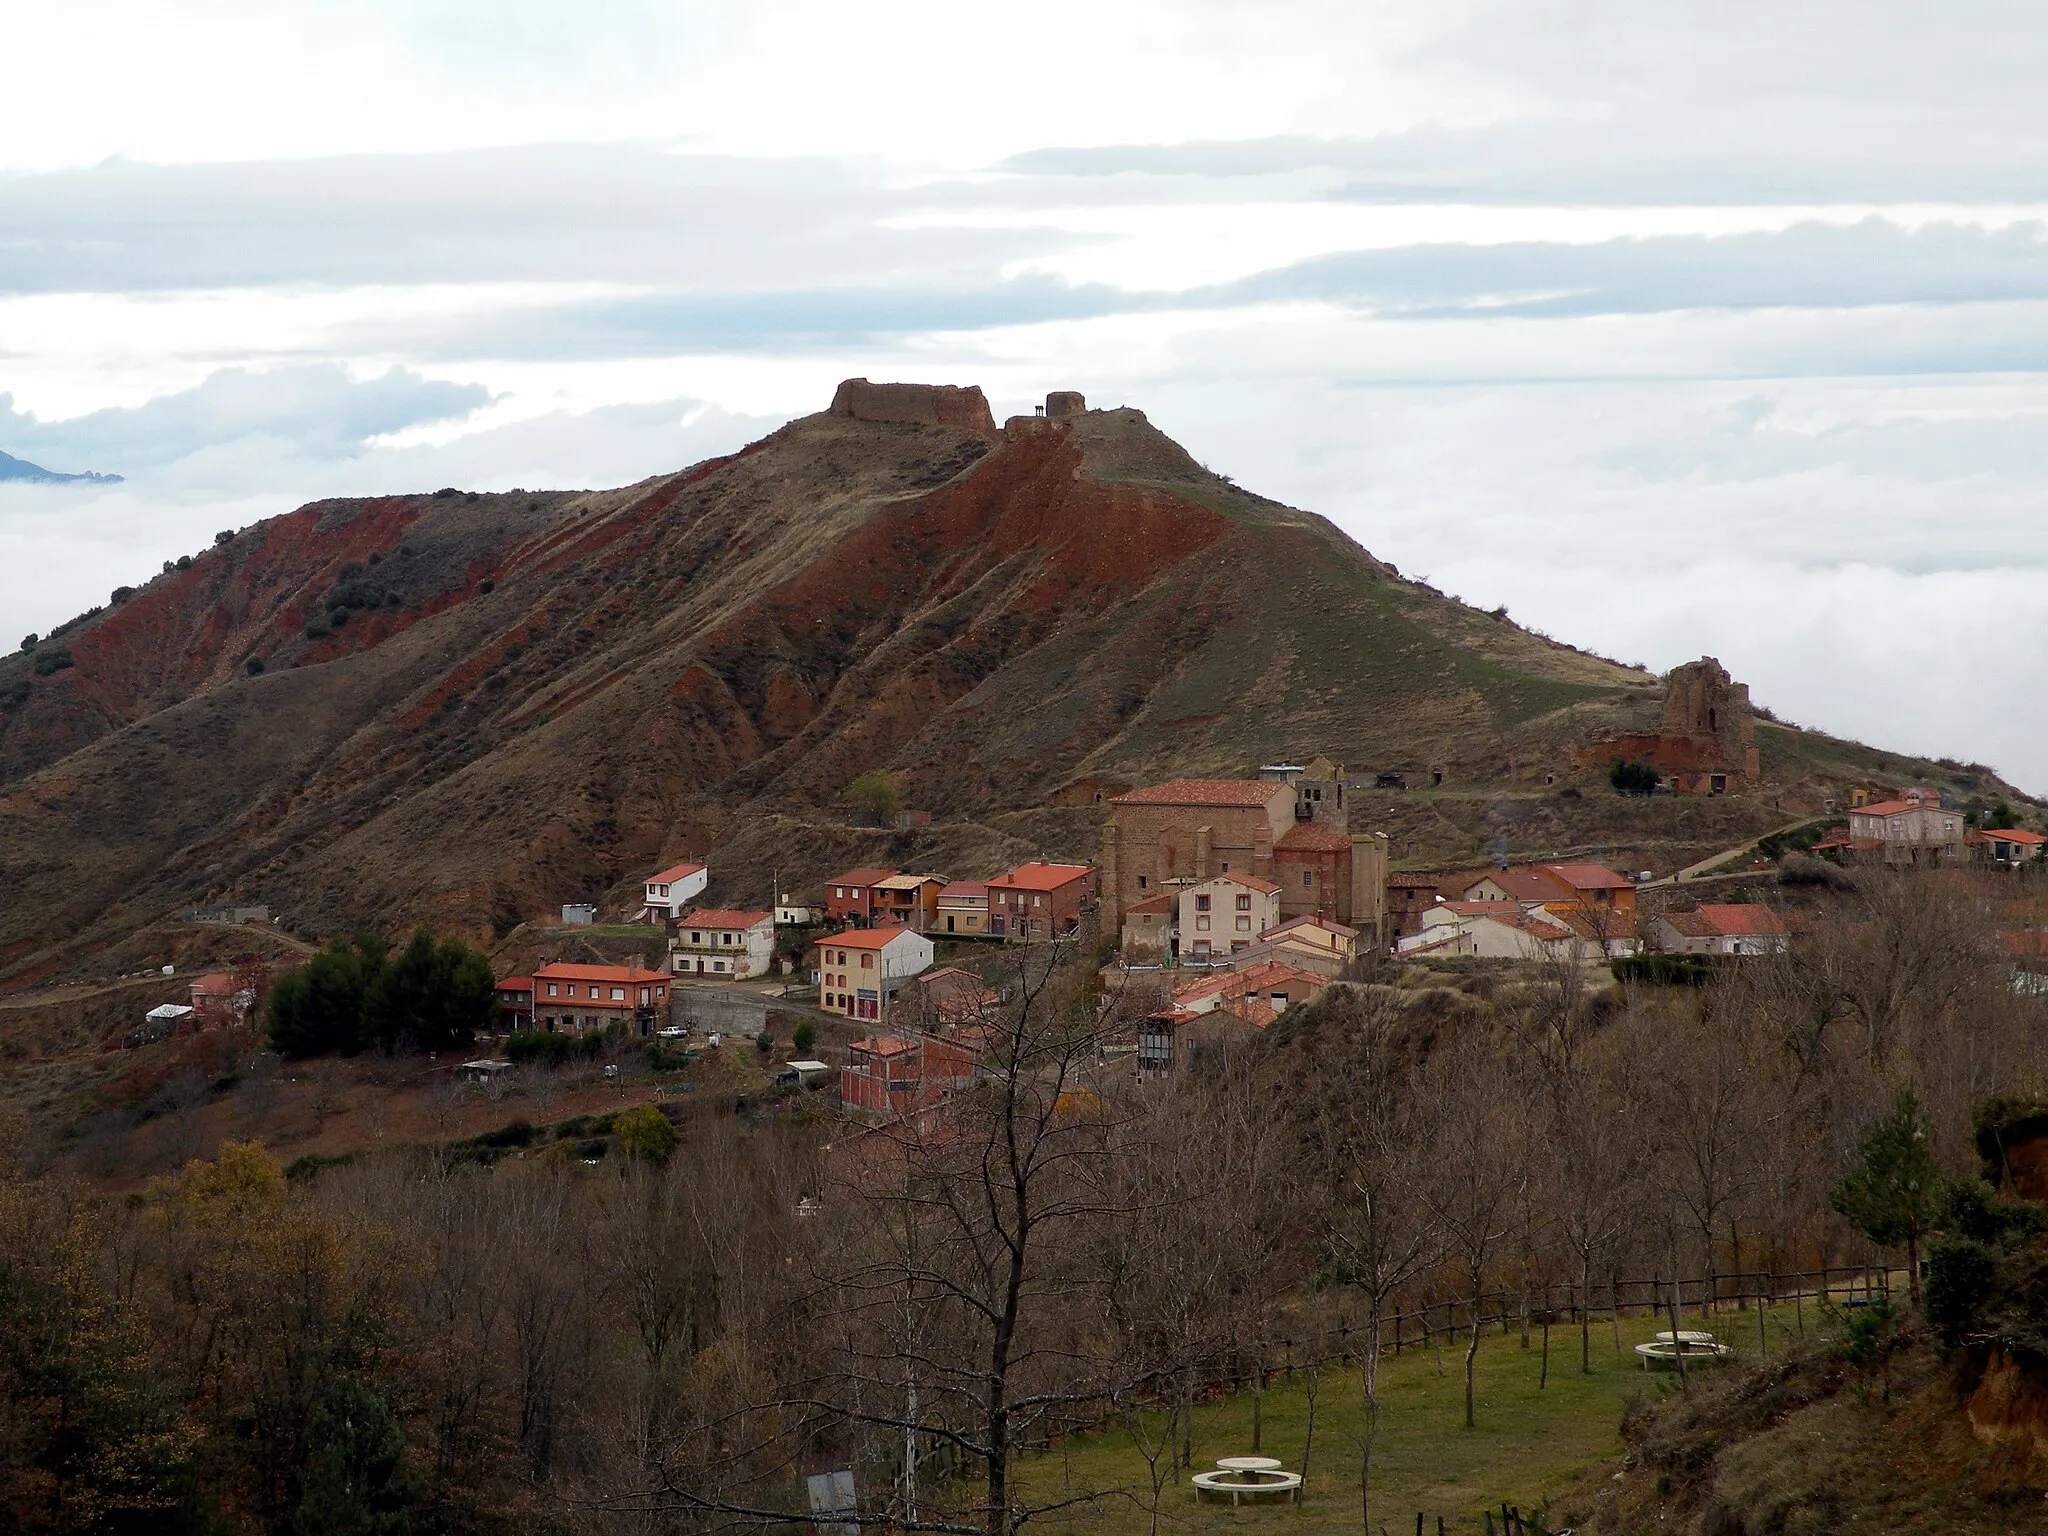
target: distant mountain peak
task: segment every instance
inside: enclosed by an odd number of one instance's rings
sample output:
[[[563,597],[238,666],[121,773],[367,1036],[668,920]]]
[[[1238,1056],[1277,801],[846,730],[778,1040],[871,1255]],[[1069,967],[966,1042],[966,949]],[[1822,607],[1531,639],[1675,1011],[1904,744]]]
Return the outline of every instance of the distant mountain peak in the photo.
[[[14,481],[38,483],[60,483],[69,482],[109,484],[122,482],[123,476],[93,472],[75,473],[63,473],[55,472],[0,451],[0,481]]]

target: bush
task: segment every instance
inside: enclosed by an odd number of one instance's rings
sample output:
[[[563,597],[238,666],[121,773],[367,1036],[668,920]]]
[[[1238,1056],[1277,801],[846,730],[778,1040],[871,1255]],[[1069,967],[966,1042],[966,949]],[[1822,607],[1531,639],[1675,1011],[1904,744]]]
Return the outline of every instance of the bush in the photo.
[[[110,595],[110,602],[116,605],[124,603],[136,594],[136,587],[123,585],[114,589]]]
[[[1618,981],[1670,986],[1703,986],[1713,972],[1704,957],[1692,955],[1646,954],[1619,958],[1612,962],[1610,970]]]
[[[484,1132],[470,1138],[466,1145],[481,1149],[501,1149],[526,1147],[536,1139],[536,1130],[526,1119],[518,1118],[495,1130]]]
[[[1947,1191],[1938,1223],[1948,1234],[1991,1245],[2023,1240],[2041,1230],[2048,1213],[2031,1203],[2000,1198],[1983,1182],[1972,1180],[1955,1182]]]
[[[651,1104],[643,1104],[617,1115],[614,1126],[622,1151],[631,1157],[653,1162],[665,1162],[674,1152],[677,1142],[674,1126],[660,1110]]]
[[[304,638],[310,641],[315,641],[329,637],[332,632],[327,623],[320,619],[309,620],[303,631]]]
[[[1786,853],[1779,863],[1779,882],[1787,886],[1847,890],[1855,888],[1855,881],[1850,873],[1825,858],[1794,850]]]
[[[233,530],[223,530],[216,533],[213,544],[217,547],[224,546],[232,542],[234,535]]]
[[[193,562],[192,558],[189,554],[179,556],[175,563],[176,569],[182,571],[190,569]]]
[[[797,1025],[792,1038],[794,1048],[798,1055],[806,1057],[814,1050],[817,1036],[815,1026],[807,1021]]]
[[[506,1048],[506,1058],[515,1063],[533,1062],[548,1066],[559,1066],[572,1059],[594,1059],[601,1049],[604,1037],[598,1034],[579,1036],[565,1033],[534,1031],[517,1033],[509,1037]]]
[[[490,579],[486,578],[479,583],[479,591],[483,594],[488,594],[494,590],[494,581]]]
[[[256,656],[250,656],[245,662],[245,669],[248,675],[253,676],[262,674],[266,668],[263,658]]]
[[[31,632],[23,638],[20,648],[24,652],[33,650],[39,642],[40,637],[36,632]]]
[[[1999,1256],[1989,1244],[1966,1236],[1949,1236],[1939,1239],[1929,1247],[1924,1292],[1924,1310],[1929,1324],[1936,1328],[1951,1345],[1958,1344],[1973,1327],[1990,1290]]]
[[[433,499],[450,499],[458,497],[461,493],[455,487],[444,487],[431,494]]]
[[[58,647],[52,650],[38,653],[34,659],[33,670],[37,676],[49,676],[58,671],[70,668],[74,665],[72,654],[67,647]]]
[[[346,625],[350,616],[347,607],[331,609],[327,617],[328,622],[332,627],[337,629]]]
[[[765,1029],[756,1039],[756,1046],[758,1051],[764,1058],[772,1055],[774,1048],[774,1041],[772,1033]]]
[[[1659,784],[1659,776],[1654,767],[1643,761],[1625,761],[1618,759],[1611,764],[1608,776],[1611,784],[1618,793],[1628,796],[1648,796],[1654,794]]]
[[[892,776],[883,772],[869,772],[859,776],[847,786],[846,798],[858,811],[871,818],[879,825],[885,824],[901,813],[903,804],[900,789]]]

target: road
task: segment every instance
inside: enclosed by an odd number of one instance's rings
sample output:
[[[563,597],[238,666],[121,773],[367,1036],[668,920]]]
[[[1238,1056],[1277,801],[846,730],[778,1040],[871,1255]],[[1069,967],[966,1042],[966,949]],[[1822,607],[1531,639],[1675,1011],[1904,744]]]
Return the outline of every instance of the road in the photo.
[[[1827,815],[1803,817],[1685,867],[1672,876],[1643,883],[1637,889],[1653,889],[1687,883],[1702,877],[1752,851],[1761,841],[1831,819]]]

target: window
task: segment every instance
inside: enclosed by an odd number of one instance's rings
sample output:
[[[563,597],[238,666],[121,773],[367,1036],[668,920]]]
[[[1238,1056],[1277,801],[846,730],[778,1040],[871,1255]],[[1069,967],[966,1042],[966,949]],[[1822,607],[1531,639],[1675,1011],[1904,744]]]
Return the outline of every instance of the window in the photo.
[[[610,989],[611,1000],[618,1001],[623,1001],[625,998],[625,988],[615,986]]]
[[[1033,905],[1042,908],[1045,904],[1045,896],[1041,894],[1033,897]]]
[[[551,981],[547,983],[547,995],[553,997],[558,995],[558,988],[555,982]]]
[[[689,943],[694,946],[702,944],[702,934],[698,931],[691,931],[689,938]]]
[[[1200,932],[1204,932],[1209,931],[1211,919],[1206,915],[1198,915],[1196,919],[1196,929]]]
[[[1238,912],[1249,912],[1252,908],[1252,897],[1248,894],[1241,894],[1236,897],[1235,906]]]
[[[1303,876],[1303,882],[1304,888],[1312,888],[1313,884],[1313,871],[1304,871]]]
[[[1197,956],[1207,956],[1210,952],[1210,942],[1205,939],[1196,941],[1194,949]]]
[[[1137,886],[1140,891],[1148,890],[1149,886],[1149,877],[1140,874],[1137,878]]]
[[[1211,898],[1207,895],[1197,895],[1195,899],[1196,912],[1206,912],[1210,910],[1211,904]]]
[[[650,989],[644,986],[639,989],[639,1005],[644,1008],[650,1004]]]
[[[729,946],[736,945],[738,941],[736,935],[729,933],[722,935],[722,942]]]
[[[600,996],[600,988],[595,984],[588,985],[588,995],[591,1000],[598,1000]]]
[[[1238,916],[1235,921],[1235,927],[1237,931],[1249,931],[1252,926],[1252,919],[1248,916]]]
[[[872,969],[874,964],[874,956],[870,953],[863,953],[861,963],[863,969]]]
[[[1230,871],[1230,865],[1227,861],[1221,864],[1221,872],[1227,875]]]
[[[718,972],[724,972],[726,969],[726,962],[722,959],[713,961],[714,970]]]
[[[843,888],[838,887],[834,887],[833,892],[834,899],[843,899],[845,895]]]

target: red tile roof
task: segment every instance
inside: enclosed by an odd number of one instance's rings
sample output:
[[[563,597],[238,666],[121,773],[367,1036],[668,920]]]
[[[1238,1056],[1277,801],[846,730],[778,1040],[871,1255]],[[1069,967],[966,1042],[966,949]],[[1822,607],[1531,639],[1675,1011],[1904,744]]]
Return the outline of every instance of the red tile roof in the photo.
[[[1634,926],[1624,915],[1615,912],[1565,905],[1541,908],[1542,919],[1562,924],[1581,939],[1604,942],[1634,938]]]
[[[555,962],[538,968],[533,977],[540,979],[624,984],[652,981],[666,982],[672,979],[668,973],[643,970],[637,965],[613,966]]]
[[[646,884],[672,884],[698,872],[705,870],[706,866],[703,862],[686,862],[671,867],[646,877]]]
[[[1256,892],[1269,895],[1278,893],[1281,888],[1278,884],[1255,876],[1234,872],[1228,872],[1210,878],[1231,882]]]
[[[2028,831],[2015,829],[1986,829],[1979,833],[1981,837],[1988,839],[1995,838],[2027,845],[2035,845],[2048,844],[2048,836]]]
[[[884,1058],[909,1052],[915,1048],[915,1042],[899,1036],[885,1035],[868,1038],[851,1043],[848,1051]]]
[[[1177,779],[1163,784],[1142,788],[1111,799],[1109,804],[1199,806],[1260,808],[1270,805],[1280,794],[1292,799],[1294,792],[1284,781]]]
[[[947,885],[939,894],[940,905],[964,899],[985,901],[988,887],[986,881],[970,880],[956,880]]]
[[[1170,914],[1175,901],[1170,894],[1163,894],[1133,904],[1126,908],[1127,915],[1146,914]]]
[[[1597,863],[1565,863],[1539,866],[1541,872],[1557,879],[1574,889],[1581,890],[1608,889],[1634,889],[1633,881]]]
[[[1269,930],[1262,935],[1262,939],[1272,939],[1303,927],[1316,927],[1344,938],[1356,938],[1361,930],[1315,915],[1303,915],[1289,920]]]
[[[878,881],[899,873],[892,868],[859,868],[837,875],[824,883],[828,886],[851,886],[856,887],[871,886]]]
[[[680,920],[679,926],[712,929],[747,929],[764,922],[772,922],[773,914],[768,910],[708,909],[688,910]]]
[[[518,976],[500,978],[495,985],[500,990],[532,992],[535,988],[532,977]]]
[[[1920,803],[1897,800],[1874,803],[1850,808],[1848,815],[1886,816],[1924,808]]]
[[[891,925],[867,929],[850,929],[843,933],[818,940],[817,944],[834,947],[865,950],[880,950],[893,940],[912,931],[906,927]]]
[[[1298,823],[1277,840],[1274,846],[1277,852],[1349,851],[1351,844],[1349,837],[1324,823],[1310,821]]]
[[[205,997],[209,996],[226,997],[231,995],[235,989],[232,974],[224,972],[206,974],[194,979],[190,985],[190,994],[195,997]]]
[[[1702,904],[1696,911],[1667,913],[1664,920],[1686,937],[1783,936],[1787,930],[1773,909],[1760,904],[1743,903],[1739,904]]]
[[[1510,900],[1545,901],[1555,899],[1561,893],[1558,884],[1531,869],[1507,869],[1488,871],[1475,877],[1462,888],[1467,893],[1489,879],[1505,892]]]
[[[988,881],[987,886],[1047,892],[1059,889],[1093,873],[1093,866],[1032,861]]]

